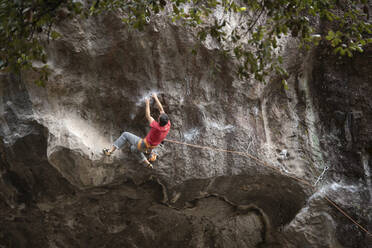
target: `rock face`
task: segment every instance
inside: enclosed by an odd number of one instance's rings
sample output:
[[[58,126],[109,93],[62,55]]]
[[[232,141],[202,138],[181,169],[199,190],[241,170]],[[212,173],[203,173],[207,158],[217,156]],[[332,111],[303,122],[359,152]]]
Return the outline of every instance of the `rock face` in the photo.
[[[0,245],[10,247],[369,247],[371,239],[323,199],[325,194],[371,232],[372,226],[371,168],[372,162],[372,104],[370,51],[349,60],[339,60],[330,56],[322,48],[304,55],[288,43],[285,55],[290,74],[288,91],[274,78],[266,85],[251,81],[242,81],[236,77],[232,61],[206,45],[198,47],[197,55],[190,54],[196,43],[187,30],[158,17],[142,32],[128,30],[115,15],[80,22],[74,21],[62,23],[57,27],[64,36],[48,45],[50,78],[45,88],[33,84],[34,74],[29,72],[18,76],[1,74],[0,87],[1,155],[0,176]],[[168,138],[172,140],[252,154],[262,162],[234,154],[202,149],[166,142],[159,149],[160,158],[152,171],[139,165],[126,147],[110,158],[102,156],[101,149],[109,146],[124,130],[143,137],[149,129],[145,117],[144,98],[154,91],[159,93],[159,97],[171,119],[172,128]],[[314,184],[326,165],[329,169],[314,191],[293,176]],[[261,162],[274,166],[275,170],[263,166]],[[157,112],[153,105],[152,112],[156,118]]]

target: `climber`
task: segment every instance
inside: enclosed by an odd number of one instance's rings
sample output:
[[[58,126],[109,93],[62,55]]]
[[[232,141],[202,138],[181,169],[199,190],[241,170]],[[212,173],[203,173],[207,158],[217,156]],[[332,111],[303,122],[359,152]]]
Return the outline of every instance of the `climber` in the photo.
[[[127,132],[123,132],[119,138],[114,142],[111,149],[103,148],[103,152],[106,156],[110,156],[116,149],[122,148],[127,141],[131,145],[130,148],[133,153],[135,153],[139,160],[144,163],[148,168],[153,168],[151,162],[155,161],[157,157],[157,153],[153,149],[163,141],[167,135],[169,131],[171,125],[168,116],[165,112],[155,92],[152,95],[160,112],[160,116],[156,122],[150,114],[150,100],[148,97],[146,100],[146,117],[148,121],[151,128],[147,136],[143,139],[131,133]],[[143,153],[150,154],[149,159],[147,159]]]

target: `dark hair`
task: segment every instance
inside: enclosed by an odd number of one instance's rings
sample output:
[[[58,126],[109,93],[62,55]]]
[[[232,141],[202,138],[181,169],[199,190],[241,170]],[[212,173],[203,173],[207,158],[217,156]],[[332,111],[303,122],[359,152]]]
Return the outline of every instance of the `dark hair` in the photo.
[[[162,113],[159,117],[159,124],[160,126],[164,126],[168,123],[169,119],[168,115],[164,113]]]

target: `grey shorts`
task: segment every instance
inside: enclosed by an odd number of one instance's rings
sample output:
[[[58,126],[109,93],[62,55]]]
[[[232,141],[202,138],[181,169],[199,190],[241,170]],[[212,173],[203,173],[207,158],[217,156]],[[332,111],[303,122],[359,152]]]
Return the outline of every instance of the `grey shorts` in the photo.
[[[142,141],[138,148],[138,144],[141,139],[141,138],[131,133],[127,132],[123,132],[120,137],[116,140],[115,141],[113,145],[118,149],[121,149],[127,142],[130,146],[131,152],[135,155],[140,162],[142,162],[147,159],[146,158],[143,151],[146,151],[146,145]]]

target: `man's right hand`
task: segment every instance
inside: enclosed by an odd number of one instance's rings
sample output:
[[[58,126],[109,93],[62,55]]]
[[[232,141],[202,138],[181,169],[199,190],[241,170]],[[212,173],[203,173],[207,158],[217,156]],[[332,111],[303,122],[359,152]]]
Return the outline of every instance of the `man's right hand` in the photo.
[[[165,113],[161,103],[160,102],[158,98],[156,93],[153,93],[152,95],[155,100],[157,106],[161,114],[164,113]]]

